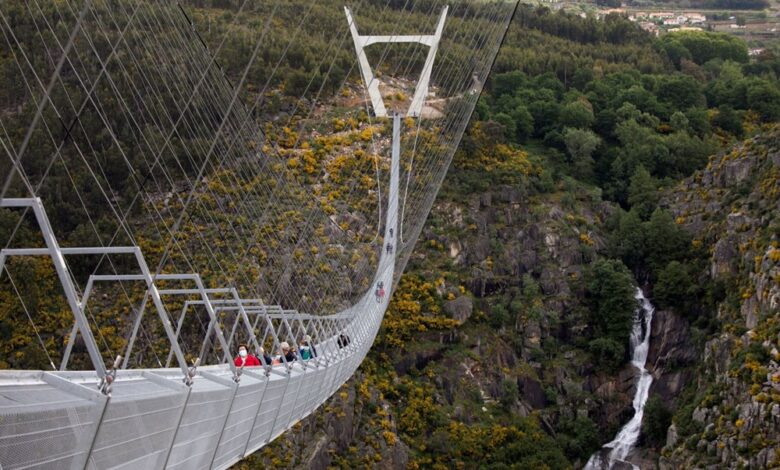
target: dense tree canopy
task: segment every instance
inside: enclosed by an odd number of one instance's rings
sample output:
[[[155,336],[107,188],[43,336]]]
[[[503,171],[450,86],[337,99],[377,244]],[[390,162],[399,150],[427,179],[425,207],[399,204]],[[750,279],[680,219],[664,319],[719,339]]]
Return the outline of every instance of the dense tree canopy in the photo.
[[[723,33],[716,33],[704,31],[681,31],[664,35],[660,40],[659,46],[665,50],[668,46],[678,54],[681,50],[685,57],[700,65],[715,59],[729,60],[741,63],[748,63],[748,53],[746,44],[740,38]]]
[[[590,346],[591,350],[599,359],[599,365],[605,368],[615,367],[623,361],[626,354],[626,341],[632,328],[634,313],[637,307],[637,303],[634,297],[635,290],[633,277],[630,272],[622,262],[617,260],[599,260],[593,264],[585,279],[587,296],[590,307],[590,325],[592,329]]]
[[[720,33],[685,31],[653,39],[632,23],[608,17],[591,28],[590,20],[521,5],[518,22],[526,28],[522,36],[510,28],[511,40],[500,56],[490,83],[489,96],[481,102],[480,119],[492,119],[503,124],[510,142],[523,143],[535,138],[568,156],[566,172],[602,186],[607,197],[628,206],[628,183],[640,165],[650,176],[660,180],[685,176],[702,167],[719,146],[715,134],[741,138],[745,119],[773,122],[780,117],[780,89],[774,68],[780,61],[772,56],[762,59],[760,68],[748,61],[747,46],[740,38]],[[611,38],[613,32],[625,28],[631,31],[618,41]],[[544,34],[545,48],[532,48],[529,41],[542,40],[539,34]],[[590,34],[581,34],[578,28],[585,28]]]

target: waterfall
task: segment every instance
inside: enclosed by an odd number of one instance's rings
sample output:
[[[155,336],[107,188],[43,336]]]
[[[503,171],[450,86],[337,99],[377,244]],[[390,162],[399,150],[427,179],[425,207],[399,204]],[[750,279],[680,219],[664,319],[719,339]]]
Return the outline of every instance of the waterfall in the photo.
[[[590,470],[611,469],[616,462],[624,462],[639,437],[644,410],[653,378],[645,367],[648,354],[651,331],[651,325],[654,309],[650,301],[646,299],[641,289],[637,288],[635,296],[639,304],[635,313],[630,341],[632,358],[631,362],[639,371],[639,378],[633,400],[634,415],[630,421],[623,427],[612,441],[604,445],[601,450],[593,454],[583,470]],[[632,465],[634,469],[638,470],[637,466]]]

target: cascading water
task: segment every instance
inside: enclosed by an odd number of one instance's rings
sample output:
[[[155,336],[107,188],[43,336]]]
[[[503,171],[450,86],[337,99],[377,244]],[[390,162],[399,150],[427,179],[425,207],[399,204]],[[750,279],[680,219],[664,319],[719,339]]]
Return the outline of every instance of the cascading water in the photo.
[[[618,462],[624,462],[639,437],[644,410],[653,378],[645,367],[649,349],[649,344],[651,333],[651,325],[654,309],[650,301],[646,299],[641,289],[637,288],[635,297],[640,304],[635,313],[632,332],[630,338],[630,346],[632,353],[632,365],[639,369],[640,375],[633,401],[634,415],[630,421],[623,427],[612,441],[604,445],[602,450],[593,454],[583,470],[592,470],[611,469]],[[632,465],[634,469],[639,469]]]

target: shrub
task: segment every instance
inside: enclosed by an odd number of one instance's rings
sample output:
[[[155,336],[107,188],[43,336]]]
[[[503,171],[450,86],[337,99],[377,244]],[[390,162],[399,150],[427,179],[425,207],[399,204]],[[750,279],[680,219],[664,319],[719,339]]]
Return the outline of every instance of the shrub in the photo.
[[[689,298],[693,282],[684,264],[677,261],[671,261],[658,275],[658,280],[655,285],[653,291],[655,300],[658,306],[662,308],[672,308],[682,311]]]
[[[648,401],[645,406],[642,429],[649,443],[657,447],[661,447],[665,442],[667,430],[671,423],[672,418],[672,414],[663,401],[658,395],[654,395]]]
[[[624,344],[610,338],[602,337],[593,340],[589,342],[588,347],[593,357],[597,369],[608,371],[618,368],[624,361],[626,354]]]
[[[620,345],[626,344],[632,327],[634,312],[637,306],[634,297],[635,290],[633,278],[624,264],[618,260],[606,260],[602,259],[593,263],[586,275],[586,303],[589,307],[591,332],[591,338],[608,339],[613,343],[598,342],[593,346],[600,357],[605,352],[604,358],[615,358],[622,355],[615,352],[623,350],[623,346],[617,347],[612,343]]]
[[[512,379],[503,379],[501,386],[501,392],[500,401],[503,407],[507,410],[511,409],[512,405],[514,405],[519,395],[519,392],[516,380]]]

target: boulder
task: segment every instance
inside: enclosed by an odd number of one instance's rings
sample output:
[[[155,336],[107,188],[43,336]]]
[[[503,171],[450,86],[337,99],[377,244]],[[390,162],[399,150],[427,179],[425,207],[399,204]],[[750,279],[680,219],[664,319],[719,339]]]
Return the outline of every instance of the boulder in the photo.
[[[454,319],[462,324],[471,317],[473,310],[473,303],[470,297],[466,296],[461,296],[453,300],[447,301],[444,304],[444,309],[446,313]]]
[[[690,339],[690,327],[688,321],[671,310],[656,310],[653,316],[651,328],[651,335],[647,365],[656,368],[667,366],[673,362],[678,365],[681,363],[688,364],[695,362],[697,358],[696,349]]]
[[[727,334],[722,334],[720,337],[712,339],[705,344],[704,362],[714,367],[715,372],[720,375],[726,373],[730,365],[731,357],[731,353],[734,343],[734,338]]]
[[[312,441],[307,448],[306,453],[303,458],[303,462],[305,463],[305,467],[314,470],[325,470],[330,466],[331,462],[330,454],[328,451],[331,442],[328,436],[324,433],[319,433]]]
[[[754,163],[754,159],[750,158],[741,158],[729,161],[722,165],[720,169],[714,177],[715,184],[722,187],[734,185],[743,181],[750,176]]]
[[[534,347],[538,347],[540,343],[541,339],[542,333],[540,325],[537,321],[532,320],[528,321],[524,329],[524,335],[525,337],[524,346],[529,348]]]
[[[677,444],[679,437],[676,426],[673,422],[669,427],[667,431],[666,442],[666,447],[670,449],[674,448]]]
[[[678,370],[662,374],[660,377],[654,377],[654,381],[651,387],[651,393],[660,395],[663,400],[667,403],[674,403],[674,401],[682,392],[685,385],[692,382],[695,378],[695,374],[691,370]]]
[[[747,328],[752,330],[754,328],[758,325],[759,315],[759,307],[758,302],[754,296],[751,296],[743,302],[740,308],[740,312],[745,319],[745,325]]]
[[[456,240],[449,243],[449,254],[451,258],[455,259],[456,263],[460,261],[460,255],[463,248],[459,240]]]
[[[522,397],[525,402],[535,409],[543,409],[547,404],[544,390],[539,382],[529,377],[522,377],[518,379],[518,387]]]
[[[728,236],[719,240],[715,245],[713,251],[710,273],[712,278],[716,278],[724,274],[732,274],[737,272],[737,264],[739,257],[739,253],[737,247],[737,241],[733,236]]]
[[[547,232],[544,237],[544,243],[552,259],[557,259],[558,255],[558,245],[560,241],[560,237],[557,233],[553,232]]]
[[[407,468],[409,457],[409,448],[401,439],[397,439],[395,444],[390,448],[385,450],[382,454],[383,458],[378,468],[386,469],[388,470],[402,468]]]

